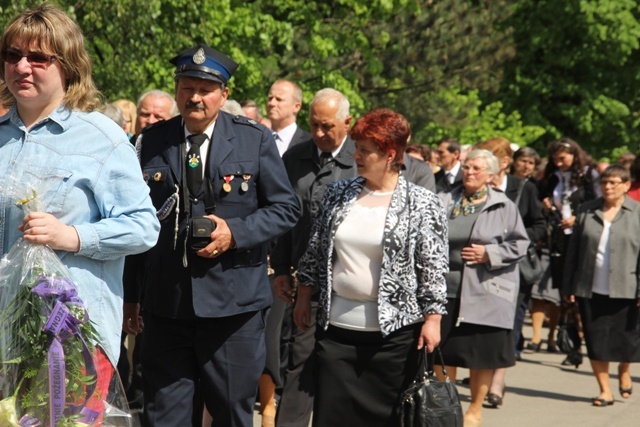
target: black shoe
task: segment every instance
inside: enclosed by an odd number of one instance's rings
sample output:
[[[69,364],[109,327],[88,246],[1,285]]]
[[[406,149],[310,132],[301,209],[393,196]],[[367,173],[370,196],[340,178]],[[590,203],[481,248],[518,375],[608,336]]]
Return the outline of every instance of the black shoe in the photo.
[[[537,343],[529,342],[525,348],[527,350],[533,351],[535,352],[539,352],[541,348],[542,342]]]
[[[503,404],[503,397],[500,396],[494,393],[488,393],[487,397],[486,399],[489,405],[494,408],[497,408]]]
[[[547,352],[552,353],[559,353],[559,349],[555,343],[550,343],[552,344],[547,344]]]
[[[561,363],[562,366],[569,366],[574,365],[576,369],[582,364],[583,358],[582,354],[578,353],[572,353],[574,354],[569,354]]]
[[[468,377],[463,379],[462,379],[461,383],[464,385],[469,385],[470,383],[470,378]]]

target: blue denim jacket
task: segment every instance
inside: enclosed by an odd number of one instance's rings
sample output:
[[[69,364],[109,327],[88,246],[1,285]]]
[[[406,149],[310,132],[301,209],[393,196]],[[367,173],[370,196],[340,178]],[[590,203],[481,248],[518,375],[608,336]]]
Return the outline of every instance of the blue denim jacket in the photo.
[[[0,246],[4,255],[22,235],[18,228],[25,214],[8,191],[13,183],[18,182],[25,186],[26,194],[28,183],[35,184],[43,211],[50,213],[63,223],[75,226],[80,240],[80,250],[76,253],[57,251],[59,257],[71,271],[79,289],[79,295],[86,304],[90,316],[98,330],[100,344],[115,366],[119,353],[122,322],[122,278],[125,255],[143,252],[155,245],[159,231],[159,224],[133,147],[122,130],[112,120],[97,112],[87,113],[69,110],[62,106],[27,131],[14,106],[6,115],[0,118]]]

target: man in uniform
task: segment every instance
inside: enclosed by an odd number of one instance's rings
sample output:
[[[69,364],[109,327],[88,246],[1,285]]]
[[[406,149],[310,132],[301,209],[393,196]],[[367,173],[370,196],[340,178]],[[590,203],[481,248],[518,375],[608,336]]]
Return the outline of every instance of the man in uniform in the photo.
[[[150,426],[187,426],[192,424],[194,390],[199,386],[207,408],[218,426],[251,426],[257,383],[265,364],[264,321],[271,299],[267,273],[268,243],[290,229],[297,221],[299,208],[272,136],[268,130],[243,116],[233,116],[220,111],[228,96],[227,84],[238,64],[206,45],[199,45],[180,54],[170,61],[175,65],[176,98],[180,115],[147,127],[136,142],[144,175],[161,222],[160,237],[157,246],[142,256],[128,260],[127,285],[125,324],[137,322],[135,279],[128,281],[128,277],[143,277],[144,336],[143,340],[144,412],[145,423]]]

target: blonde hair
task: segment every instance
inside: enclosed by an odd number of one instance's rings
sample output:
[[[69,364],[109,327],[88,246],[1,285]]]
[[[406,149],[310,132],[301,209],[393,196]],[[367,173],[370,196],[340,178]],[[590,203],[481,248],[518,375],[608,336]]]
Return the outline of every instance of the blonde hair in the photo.
[[[85,47],[84,38],[78,25],[58,7],[48,4],[43,4],[33,9],[28,9],[16,17],[5,29],[0,42],[0,62],[4,62],[7,49],[15,42],[26,42],[30,48],[38,49],[46,54],[54,56],[61,66],[66,78],[65,94],[63,102],[67,108],[84,111],[92,111],[100,107],[102,103],[101,96],[94,83],[91,75],[92,69],[91,61]],[[15,103],[15,99],[6,86],[0,88],[0,100],[7,108]],[[0,77],[5,80],[4,68],[0,67]]]
[[[509,167],[513,162],[513,157],[514,153],[511,147],[511,143],[506,139],[502,137],[495,137],[479,143],[475,145],[475,149],[484,149],[490,151],[501,161],[505,157],[509,157]]]
[[[137,119],[137,109],[136,104],[129,100],[125,99],[119,99],[111,103],[118,107],[123,111],[124,115],[129,117],[129,122],[130,128],[129,130],[132,134],[135,127]]]

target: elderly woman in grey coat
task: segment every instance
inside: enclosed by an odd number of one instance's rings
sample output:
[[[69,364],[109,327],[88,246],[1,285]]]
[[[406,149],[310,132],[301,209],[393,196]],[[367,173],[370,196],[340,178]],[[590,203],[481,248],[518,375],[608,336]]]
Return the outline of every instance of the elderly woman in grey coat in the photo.
[[[465,415],[465,427],[481,425],[482,419],[481,409],[495,369],[515,365],[515,352],[513,344],[513,329],[519,283],[518,262],[525,254],[530,242],[516,205],[500,191],[491,188],[490,183],[499,169],[498,159],[489,150],[475,149],[468,154],[463,165],[463,185],[450,193],[441,195],[449,220],[449,242],[450,272],[447,278],[447,312],[451,314],[443,318],[441,325],[444,358],[450,378],[455,381],[456,367],[470,368],[471,403]]]
[[[618,367],[619,389],[621,397],[629,398],[632,392],[632,381],[629,370],[631,362],[640,362],[640,284],[640,205],[626,195],[630,185],[629,171],[619,165],[612,165],[604,171],[600,180],[602,197],[581,206],[568,247],[562,292],[572,302],[577,299],[580,311],[587,350],[593,371],[600,388],[600,394],[591,401],[594,406],[611,406],[614,401],[609,384],[609,361],[620,362]]]

